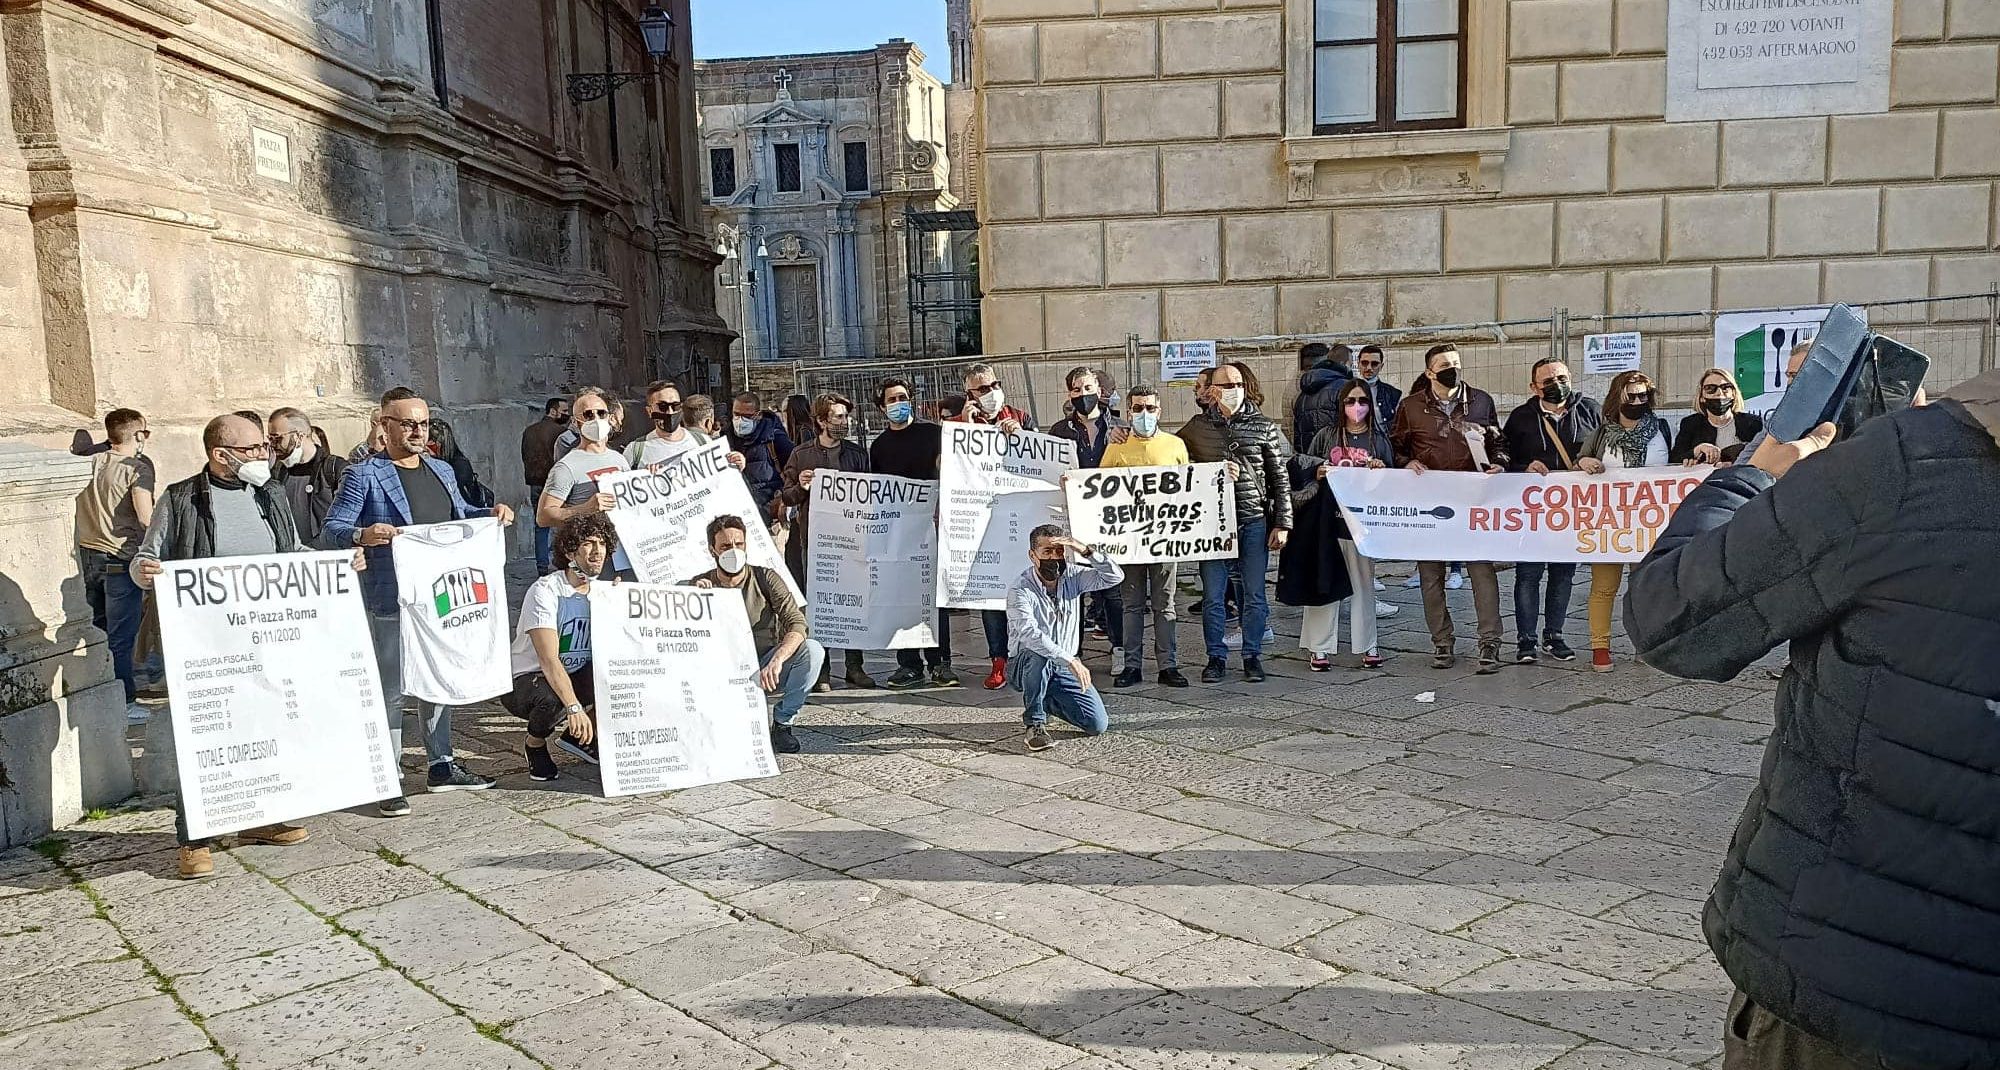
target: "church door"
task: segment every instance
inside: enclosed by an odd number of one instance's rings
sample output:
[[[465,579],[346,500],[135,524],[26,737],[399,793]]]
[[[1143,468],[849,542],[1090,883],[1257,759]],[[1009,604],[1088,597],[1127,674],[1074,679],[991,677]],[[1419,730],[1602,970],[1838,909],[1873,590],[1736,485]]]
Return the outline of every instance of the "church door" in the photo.
[[[822,354],[822,340],[819,285],[816,265],[777,265],[774,270],[777,323],[777,358],[786,361],[808,361],[818,359]]]

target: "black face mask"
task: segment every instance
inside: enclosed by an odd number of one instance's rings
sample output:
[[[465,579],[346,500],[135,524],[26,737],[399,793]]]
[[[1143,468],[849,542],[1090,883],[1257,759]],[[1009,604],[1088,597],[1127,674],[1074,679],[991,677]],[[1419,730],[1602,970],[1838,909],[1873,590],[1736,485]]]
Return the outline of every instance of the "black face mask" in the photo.
[[[1435,379],[1438,384],[1448,391],[1456,390],[1460,383],[1460,369],[1455,367],[1448,367],[1435,373]]]
[[[1653,409],[1653,404],[1650,398],[1644,401],[1636,402],[1627,400],[1621,407],[1621,412],[1625,418],[1635,420],[1640,419],[1651,413]]]
[[[1567,405],[1574,396],[1574,390],[1567,384],[1557,381],[1551,381],[1542,388],[1541,399],[1551,405],[1562,406]]]
[[[1073,410],[1077,416],[1086,419],[1092,418],[1097,411],[1099,400],[1098,396],[1086,394],[1073,399],[1072,404]]]
[[[1064,560],[1060,558],[1046,558],[1037,560],[1037,568],[1039,576],[1045,581],[1052,582],[1058,580],[1062,576],[1065,566]]]
[[[671,434],[679,430],[682,425],[683,415],[678,412],[667,412],[656,410],[651,415],[652,422],[663,431]]]
[[[1713,398],[1703,401],[1703,408],[1711,415],[1718,417],[1726,415],[1732,410],[1733,404],[1731,400],[1724,398]]]

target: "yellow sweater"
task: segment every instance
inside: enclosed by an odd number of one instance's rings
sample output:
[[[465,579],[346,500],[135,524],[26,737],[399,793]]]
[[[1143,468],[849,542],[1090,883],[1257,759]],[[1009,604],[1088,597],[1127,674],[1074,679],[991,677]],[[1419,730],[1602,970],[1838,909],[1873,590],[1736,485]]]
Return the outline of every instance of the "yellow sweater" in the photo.
[[[1177,466],[1190,464],[1188,453],[1184,441],[1176,435],[1162,430],[1150,438],[1143,438],[1135,433],[1122,442],[1107,446],[1100,462],[1100,468]]]

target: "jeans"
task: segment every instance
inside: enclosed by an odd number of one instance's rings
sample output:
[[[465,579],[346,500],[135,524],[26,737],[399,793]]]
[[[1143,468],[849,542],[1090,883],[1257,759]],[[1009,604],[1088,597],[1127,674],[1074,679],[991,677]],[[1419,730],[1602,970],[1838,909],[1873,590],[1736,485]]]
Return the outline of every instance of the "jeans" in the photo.
[[[539,575],[545,575],[553,570],[552,551],[553,529],[536,524],[535,529],[535,559]],[[529,510],[532,517],[544,489],[538,486],[529,486]]]
[[[1518,644],[1524,648],[1532,648],[1537,640],[1537,618],[1540,611],[1543,630],[1538,635],[1543,639],[1558,639],[1562,637],[1570,605],[1577,565],[1573,563],[1549,563],[1522,562],[1516,564],[1514,596]],[[1546,573],[1546,594],[1544,606],[1543,580]]]
[[[1009,653],[1007,619],[1005,610],[981,610],[981,617],[988,648],[988,656],[992,659],[1006,658]]]
[[[136,679],[133,652],[143,619],[144,593],[128,575],[129,562],[96,550],[82,549],[81,554],[84,577],[98,625],[107,635],[116,677],[123,685],[126,703],[130,704],[136,697]]]
[[[1588,602],[1588,618],[1592,650],[1609,648],[1613,624],[1613,617],[1626,568],[1625,564],[1608,564],[1599,563],[1591,565],[1591,586]]]
[[[399,614],[379,615],[371,613],[369,619],[392,745],[399,768],[401,760],[404,714],[402,680],[402,658]],[[419,702],[419,713],[424,732],[424,741],[428,764],[433,766],[451,761],[453,757],[449,708],[440,704]]]
[[[1077,678],[1067,663],[1057,662],[1038,654],[1023,652],[1010,663],[1010,673],[1015,687],[1022,692],[1024,703],[1023,722],[1029,728],[1045,726],[1050,712],[1088,735],[1099,735],[1108,730],[1108,713],[1100,695],[1094,686],[1086,687]]]
[[[1147,615],[1150,609],[1154,630],[1154,651],[1158,670],[1178,668],[1176,641],[1177,614],[1174,600],[1176,593],[1177,565],[1172,562],[1126,566],[1119,594],[1123,609],[1122,638],[1131,644],[1125,648],[1125,666],[1128,671],[1137,671],[1143,664],[1143,652]]]
[[[895,653],[899,668],[918,672],[928,667],[933,670],[949,667],[952,662],[950,610],[939,608],[935,633],[939,645],[929,649],[915,648],[898,649]]]
[[[1090,596],[1097,604],[1102,615],[1102,625],[1112,648],[1122,648],[1124,644],[1124,612],[1121,585],[1094,592]]]
[[[789,726],[800,712],[826,660],[826,650],[817,642],[808,638],[784,663],[780,672],[777,693],[779,697],[773,715],[774,722],[780,726]],[[763,659],[761,667],[770,665],[775,649]]]
[[[1500,617],[1497,573],[1491,562],[1469,562],[1463,565],[1473,592],[1478,625],[1478,640],[1481,646],[1497,647],[1503,641],[1503,625]],[[1447,562],[1419,562],[1418,566],[1426,615],[1435,650],[1439,653],[1452,653],[1455,641],[1454,627],[1446,600],[1445,582]]]
[[[1228,651],[1224,641],[1226,614],[1224,603],[1231,566],[1240,567],[1243,582],[1241,608],[1242,657],[1247,658],[1261,657],[1263,637],[1269,620],[1268,584],[1267,579],[1269,557],[1267,521],[1261,517],[1243,523],[1239,533],[1239,557],[1235,560],[1213,560],[1200,562],[1200,571],[1204,588],[1203,631],[1207,657],[1225,661]]]

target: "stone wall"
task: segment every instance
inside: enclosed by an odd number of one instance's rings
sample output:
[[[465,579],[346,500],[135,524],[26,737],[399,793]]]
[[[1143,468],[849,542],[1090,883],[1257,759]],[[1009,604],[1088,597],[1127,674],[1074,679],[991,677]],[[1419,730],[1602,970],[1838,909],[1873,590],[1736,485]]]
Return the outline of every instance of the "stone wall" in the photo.
[[[674,3],[677,54],[656,80],[617,90],[618,156],[613,163],[607,101],[571,106],[563,90],[569,71],[644,70],[634,2],[613,4],[612,55],[606,60],[598,4],[572,0],[522,6],[487,0],[443,0],[445,105],[440,105],[423,0],[268,0],[226,5],[177,0],[51,0],[6,7],[0,150],[0,434],[58,445],[117,405],[148,413],[163,479],[195,470],[199,425],[219,410],[299,405],[326,422],[339,450],[359,440],[373,398],[390,385],[412,385],[450,416],[486,479],[509,498],[523,498],[515,440],[544,396],[587,380],[633,389],[660,372],[721,372],[728,336],[712,305],[714,256],[697,217],[687,3]],[[23,158],[38,170],[32,198],[19,175]]]
[[[1994,177],[2000,174],[2000,6],[1986,0],[1901,0],[1890,113],[1666,124],[1667,2],[1650,0],[1470,0],[1469,130],[1315,138],[1306,111],[1311,0],[980,0],[975,6],[986,349],[990,353],[1120,344],[1132,332],[1147,340],[1322,332],[1535,317],[1564,306],[1577,315],[1855,301],[1985,291],[2000,275],[1994,235]]]

